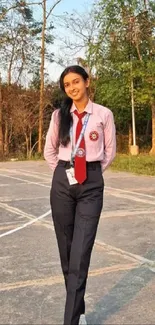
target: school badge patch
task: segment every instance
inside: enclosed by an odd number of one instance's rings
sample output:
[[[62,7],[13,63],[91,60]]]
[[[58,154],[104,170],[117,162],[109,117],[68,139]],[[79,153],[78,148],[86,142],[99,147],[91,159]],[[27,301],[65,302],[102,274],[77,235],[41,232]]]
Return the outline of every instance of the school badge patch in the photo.
[[[91,133],[90,131],[89,137],[91,141],[97,141],[99,137],[99,135],[97,131],[92,131]]]
[[[79,148],[77,151],[76,156],[80,157],[84,157],[85,155],[85,150],[83,148]]]

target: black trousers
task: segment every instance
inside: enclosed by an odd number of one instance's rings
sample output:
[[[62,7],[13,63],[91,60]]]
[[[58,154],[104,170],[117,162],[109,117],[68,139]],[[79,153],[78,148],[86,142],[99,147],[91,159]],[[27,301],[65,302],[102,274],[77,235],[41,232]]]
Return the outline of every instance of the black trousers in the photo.
[[[69,185],[65,170],[69,167],[69,162],[67,162],[60,160],[54,172],[52,183],[50,200],[51,204],[52,214],[59,250],[62,270],[64,275],[67,295],[66,294],[66,299],[64,321],[64,325],[78,325],[80,316],[81,314],[85,313],[85,308],[84,297],[91,255],[103,202],[103,192],[104,184],[101,169],[100,162],[93,162],[87,163],[87,180],[82,184]]]

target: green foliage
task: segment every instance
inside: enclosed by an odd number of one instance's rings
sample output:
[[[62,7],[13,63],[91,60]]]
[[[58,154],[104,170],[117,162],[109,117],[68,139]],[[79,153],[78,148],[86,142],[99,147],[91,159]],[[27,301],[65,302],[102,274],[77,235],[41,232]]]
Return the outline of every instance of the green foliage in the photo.
[[[98,23],[98,30],[96,36],[92,41],[88,43],[87,54],[87,62],[94,74],[95,84],[95,100],[104,105],[109,107],[113,110],[115,117],[118,132],[128,132],[128,126],[131,122],[131,82],[133,79],[134,91],[134,102],[136,113],[136,120],[138,128],[137,132],[140,134],[142,130],[139,121],[145,123],[147,119],[151,119],[150,108],[155,99],[155,10],[154,1],[147,2],[147,9],[142,0],[101,0],[94,4],[94,17]]]
[[[17,1],[18,7],[17,5],[17,10],[21,15],[22,13],[23,18],[27,21],[32,21],[33,17],[33,14],[31,9],[27,6],[25,2],[21,1],[23,2],[19,1],[21,2]],[[22,3],[22,6],[21,4]]]
[[[31,9],[25,5],[25,2],[17,1],[16,2],[12,1],[6,7],[6,13],[5,17],[1,21],[1,25],[2,27],[0,35],[1,39],[0,44],[0,49],[1,63],[2,71],[6,71],[9,78],[8,82],[9,84],[13,82],[13,76],[15,76],[14,81],[18,82],[21,77],[24,70],[33,69],[36,64],[36,59],[39,54],[39,50],[37,45],[35,41],[35,37],[32,34],[31,27],[35,23],[33,19],[33,13]]]
[[[34,89],[39,90],[40,88],[40,73],[39,69],[36,69],[36,71],[34,71],[32,80],[30,84],[30,89]]]
[[[63,101],[65,96],[61,89],[57,86],[55,86],[52,93],[52,104],[54,108],[60,108],[60,106],[62,102]]]
[[[35,153],[31,156],[31,160],[44,160],[43,154],[39,153]]]
[[[147,155],[142,154],[138,156],[124,155],[117,155],[116,159],[114,161],[111,166],[112,169],[116,171],[123,171],[130,172],[138,174],[149,175],[155,176],[155,167],[154,169],[155,160],[154,158],[148,155]]]

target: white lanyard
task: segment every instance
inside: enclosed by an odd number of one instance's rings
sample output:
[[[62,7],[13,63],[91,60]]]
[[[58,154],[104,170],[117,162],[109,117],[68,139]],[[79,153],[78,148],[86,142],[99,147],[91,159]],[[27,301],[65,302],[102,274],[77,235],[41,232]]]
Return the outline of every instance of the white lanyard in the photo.
[[[88,112],[85,116],[84,122],[81,132],[77,141],[74,150],[73,147],[73,127],[70,128],[70,134],[71,146],[72,150],[71,154],[71,158],[70,163],[72,167],[73,165],[73,161],[79,147],[81,141],[84,135],[86,128],[89,118],[90,114]]]

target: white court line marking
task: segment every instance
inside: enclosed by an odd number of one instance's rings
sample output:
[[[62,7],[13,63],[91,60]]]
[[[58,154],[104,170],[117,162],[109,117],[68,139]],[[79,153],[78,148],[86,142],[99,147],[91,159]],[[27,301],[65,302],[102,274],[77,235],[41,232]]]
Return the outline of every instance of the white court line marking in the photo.
[[[155,196],[144,194],[138,192],[130,191],[125,190],[116,188],[110,187],[105,186],[106,191],[107,190],[111,189],[110,190],[118,191],[122,192],[136,195],[145,197],[149,197],[154,199],[155,197]],[[32,182],[27,180],[25,180],[22,178],[17,178],[12,176],[1,174],[0,175],[1,176],[14,179],[19,180],[20,180],[29,184],[39,185],[45,187],[49,188],[52,186],[48,186],[41,183]]]
[[[131,200],[136,202],[140,202],[146,204],[144,203],[148,204],[155,205],[155,201],[153,201],[137,198],[139,197],[134,197],[130,195],[127,195],[123,193],[122,194],[120,193],[111,193],[112,196],[123,199],[123,198],[126,199]],[[154,198],[155,200],[155,197]]]
[[[13,226],[14,228],[14,224],[10,225],[12,224],[8,225],[0,225],[0,231],[9,230],[7,229],[12,229],[13,228],[14,230]],[[21,224],[22,223],[16,222],[16,228],[18,225],[18,228]]]
[[[10,202],[14,201],[12,202],[19,201],[33,200],[44,199],[49,199],[49,196],[36,197],[32,197],[32,196],[30,197],[26,197],[22,198],[24,197],[16,198],[4,197],[0,197],[0,201],[3,202]]]
[[[0,184],[0,187],[10,187],[10,183],[6,184]],[[24,181],[23,183],[21,182],[19,183],[15,183],[13,184],[14,186],[23,185],[26,183]],[[1,176],[1,175],[0,174],[0,176]],[[43,181],[43,183],[44,183],[44,182]]]
[[[155,196],[141,193],[137,192],[131,191],[126,190],[112,187],[108,186],[105,186],[105,189],[109,190],[107,189],[118,191],[136,195],[149,197],[150,198],[155,198]],[[23,171],[30,175],[35,176],[34,174],[39,174],[39,172],[30,172],[23,169],[18,169],[21,171]],[[9,171],[7,172],[13,171],[14,173],[18,173],[18,170],[10,169],[12,170],[8,169],[10,170],[6,169],[2,169],[0,170]],[[43,174],[41,175],[45,175],[49,177],[49,180],[51,180],[51,175],[49,174]],[[46,177],[46,181],[48,181],[47,179]],[[37,184],[39,184],[38,182]]]
[[[5,225],[3,226],[7,225],[10,225],[15,224],[16,227],[17,221],[18,220],[13,220],[15,221],[9,221],[1,222],[1,226]],[[23,221],[19,221],[17,222],[21,222],[22,225],[23,223]],[[32,220],[32,218],[29,219]]]
[[[120,254],[125,257],[126,256],[140,262],[144,265],[149,267],[154,273],[155,271],[155,261],[145,258],[139,255],[128,252],[113,246],[107,244],[101,241],[97,240],[95,240],[95,244],[102,247],[107,248],[108,248],[108,251],[111,251],[116,252]],[[0,235],[0,238],[7,236],[20,230],[25,228],[34,223],[44,218],[50,214],[51,214],[51,209],[44,214],[39,217],[32,220],[28,222],[21,226],[6,232]],[[53,230],[54,230],[54,227],[53,226],[49,227]]]
[[[132,194],[136,195],[134,194],[141,196],[145,196],[150,198],[154,198],[155,200],[155,196],[151,195],[149,195],[137,192],[125,190],[117,188],[109,187],[109,186],[104,188],[109,189],[115,190],[121,192]]]
[[[12,213],[14,213],[20,216],[21,217],[27,218],[31,220],[37,219],[35,218],[37,217],[31,214],[29,214],[17,208],[11,206],[5,203],[0,203],[0,207]],[[42,223],[42,225],[47,227],[47,225],[50,225],[51,227],[51,222],[47,221],[44,221],[44,223]],[[13,220],[10,224],[11,224],[15,222]],[[23,225],[23,220],[21,220],[21,221]],[[16,224],[18,222],[16,221],[15,221]]]
[[[13,183],[13,186],[25,185],[25,182],[19,182],[17,183]],[[8,184],[0,184],[0,187],[10,187],[10,183],[6,183]],[[44,181],[42,182],[36,183],[40,185],[41,184],[47,184],[45,183],[49,184],[49,181]]]
[[[104,211],[104,208],[102,212],[101,211],[101,215],[100,219],[115,217],[123,217],[130,216],[141,215],[145,214],[147,218],[148,216],[148,219],[150,214],[155,214],[155,211],[153,210],[133,210],[135,211],[120,210]],[[153,218],[154,220],[155,222],[155,218]]]
[[[23,169],[19,169],[17,170],[25,172],[29,173],[29,172],[33,174],[39,174],[40,176],[40,174],[44,176],[49,176],[47,177],[53,176],[49,173],[45,173],[32,171]]]
[[[128,257],[133,260],[136,261],[140,262],[143,265],[150,267],[150,270],[152,267],[152,271],[155,272],[155,261],[153,260],[148,259],[142,256],[135,254],[129,252],[121,249],[114,246],[109,245],[99,240],[95,240],[95,244],[104,248],[108,249],[109,252],[115,252],[120,254],[120,255]]]
[[[39,220],[40,220],[51,214],[51,210],[48,211],[40,216],[26,223],[21,226],[14,229],[6,232],[2,234],[0,234],[0,238],[4,237],[16,232],[25,228],[29,226],[30,225],[31,225]],[[54,231],[54,227],[52,227],[53,229]]]
[[[40,179],[43,181],[48,181],[47,177],[45,178],[41,176],[35,175],[30,173],[22,172],[17,171],[19,170],[9,169],[10,170],[4,169],[0,169],[2,170],[9,173],[13,173],[21,176],[24,175],[22,176],[27,176],[35,178]]]
[[[95,245],[102,246],[100,247],[108,248],[108,251],[110,251],[118,253],[124,257],[124,258],[127,257],[135,261],[135,260],[139,262],[143,265],[147,267],[153,272],[155,272],[155,261],[145,258],[139,255],[128,252],[113,246],[107,244],[98,240],[95,240]],[[21,226],[6,232],[2,234],[0,234],[0,238],[7,236],[18,231],[23,229],[36,222],[44,218],[50,214],[51,214],[51,209],[44,214],[39,217],[34,219],[29,222],[28,222]],[[51,225],[50,229],[54,230],[54,227]]]
[[[123,253],[124,252],[125,254],[128,253],[128,256],[136,258],[140,261],[151,269],[152,266],[152,271],[154,271],[154,267],[155,263],[154,261],[150,260],[138,255],[123,251],[124,250],[117,249],[117,248],[106,244],[101,242],[97,241],[94,242],[99,245],[100,242],[100,246],[106,245],[110,247],[115,251],[117,250],[117,252],[120,251]],[[51,210],[49,210],[49,211],[37,218],[36,218],[29,222],[25,224],[20,227],[14,229],[5,233],[1,234],[0,237],[1,238],[5,236],[9,235],[22,229],[45,217],[51,213]],[[118,189],[110,187],[105,187],[108,189],[124,192],[132,194],[140,195],[148,197],[149,196],[145,194],[134,192],[128,191],[120,189]],[[7,175],[3,175],[1,176],[7,177],[24,181],[27,183],[35,184],[38,185],[43,186],[45,185],[41,184],[33,182],[29,182],[25,180],[18,178],[12,177]],[[44,186],[49,188],[51,186]],[[149,197],[154,198],[154,196],[150,196]],[[54,231],[54,226],[53,229]]]
[[[15,221],[10,221],[12,222],[8,221],[2,222],[0,224],[5,226],[6,225],[10,225],[15,224],[16,225],[17,224],[17,220]],[[22,220],[21,223],[23,224]],[[19,221],[18,220],[18,222],[19,222]]]
[[[10,184],[0,184],[0,187],[3,187],[10,186]]]
[[[4,291],[8,291],[16,289],[24,288],[34,286],[50,286],[64,283],[64,279],[62,275],[63,274],[59,275],[56,275],[44,278],[38,278],[30,280],[27,280],[10,283],[2,283],[0,287],[0,292]],[[105,274],[117,272],[126,271],[137,268],[140,266],[136,263],[131,263],[133,264],[121,264],[115,265],[108,267],[90,270],[89,271],[89,275],[90,277],[94,277]]]
[[[21,181],[28,184],[38,185],[44,187],[49,188],[52,186],[45,185],[41,183],[34,182],[26,180],[22,178],[19,178],[7,175],[1,174],[0,175],[0,176],[5,177],[11,179],[9,178]]]
[[[17,208],[9,206],[8,204],[4,203],[0,203],[0,207],[12,213],[14,213],[21,216],[21,217],[25,217],[29,219],[33,219],[36,218],[35,216],[27,213]]]

